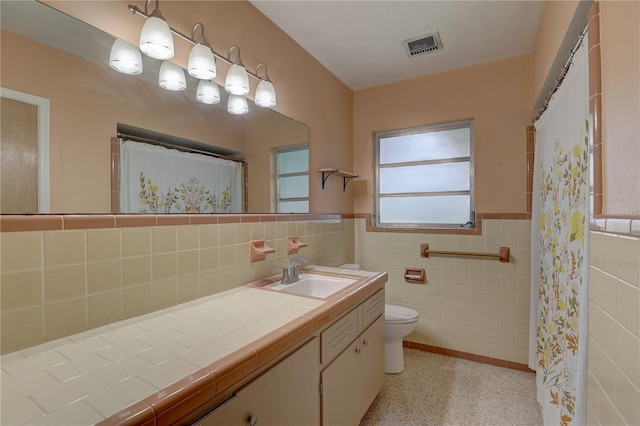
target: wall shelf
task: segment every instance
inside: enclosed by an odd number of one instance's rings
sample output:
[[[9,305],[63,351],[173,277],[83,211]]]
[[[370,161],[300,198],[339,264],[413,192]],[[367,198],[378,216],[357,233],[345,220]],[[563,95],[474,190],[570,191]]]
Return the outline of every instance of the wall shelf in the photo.
[[[334,175],[343,177],[343,192],[345,191],[347,186],[348,182],[355,178],[359,178],[359,175],[351,172],[349,172],[334,168],[324,168],[318,169],[322,174],[322,189],[324,189],[326,181],[330,175]]]

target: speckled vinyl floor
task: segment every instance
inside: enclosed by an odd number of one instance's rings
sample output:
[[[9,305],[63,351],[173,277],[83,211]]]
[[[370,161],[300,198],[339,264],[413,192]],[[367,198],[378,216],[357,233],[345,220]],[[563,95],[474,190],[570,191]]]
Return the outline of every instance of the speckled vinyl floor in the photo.
[[[513,370],[466,360],[412,349],[404,348],[405,360],[405,372],[393,375],[387,374],[384,387],[362,420],[360,426],[385,425],[423,425],[541,425],[542,421],[535,395],[535,374]]]

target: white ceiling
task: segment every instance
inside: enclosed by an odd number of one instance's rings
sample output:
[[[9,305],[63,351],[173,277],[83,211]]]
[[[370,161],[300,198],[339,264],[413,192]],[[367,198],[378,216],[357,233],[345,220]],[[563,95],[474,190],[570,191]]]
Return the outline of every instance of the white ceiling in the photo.
[[[288,1],[250,0],[252,4],[277,25],[353,91],[493,61],[532,53],[537,30],[545,1],[489,1],[485,0],[467,1],[327,1]],[[410,58],[402,45],[403,40],[438,31],[444,50]]]

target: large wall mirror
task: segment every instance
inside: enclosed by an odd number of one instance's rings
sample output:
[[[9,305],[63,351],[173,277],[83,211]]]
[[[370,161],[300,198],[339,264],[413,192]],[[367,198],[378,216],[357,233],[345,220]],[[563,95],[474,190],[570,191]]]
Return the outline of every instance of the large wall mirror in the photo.
[[[115,188],[122,174],[118,167],[121,143],[132,133],[141,140],[177,142],[197,151],[214,151],[244,161],[242,175],[246,184],[241,192],[242,204],[233,213],[257,213],[276,212],[278,207],[278,176],[276,154],[281,148],[308,146],[308,127],[268,108],[257,107],[248,99],[249,114],[234,115],[227,112],[227,95],[222,88],[220,104],[203,104],[195,100],[197,81],[186,73],[187,89],[180,92],[167,91],[158,85],[158,73],[161,62],[144,56],[143,71],[140,75],[122,75],[109,66],[109,55],[115,37],[36,1],[4,1],[0,2],[2,39],[1,63],[3,160],[13,165],[15,181],[2,176],[2,193],[20,199],[30,191],[40,191],[36,202],[2,213],[111,213]],[[14,134],[31,139],[36,154],[22,153],[13,148],[5,150]],[[298,175],[307,170],[306,186],[293,198],[308,198],[308,154],[306,164],[295,168]],[[30,159],[39,176],[34,182],[23,175],[29,167],[25,159]],[[26,130],[22,123],[30,120],[37,130]],[[180,183],[187,185],[192,177],[186,176]],[[224,195],[215,193],[218,203]],[[132,213],[145,211],[134,207]],[[152,189],[158,186],[151,183],[146,186]],[[12,170],[3,164],[3,171]],[[146,182],[137,182],[141,189]],[[20,123],[4,128],[5,124]],[[172,166],[159,166],[167,170]]]

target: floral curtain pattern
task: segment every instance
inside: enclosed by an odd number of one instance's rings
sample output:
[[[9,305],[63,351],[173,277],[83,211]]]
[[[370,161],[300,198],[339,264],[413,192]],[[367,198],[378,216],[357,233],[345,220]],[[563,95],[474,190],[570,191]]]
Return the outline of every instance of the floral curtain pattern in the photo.
[[[542,408],[544,424],[581,425],[586,421],[587,328],[588,289],[589,159],[588,108],[588,73],[586,48],[582,45],[573,57],[573,63],[565,79],[551,101],[547,110],[536,123],[536,135],[532,222],[531,297],[529,366],[536,371],[538,401]]]
[[[120,151],[121,159],[120,199],[121,211],[126,213],[242,213],[242,163],[217,158],[200,154],[188,153],[153,145],[130,141],[121,141]]]

